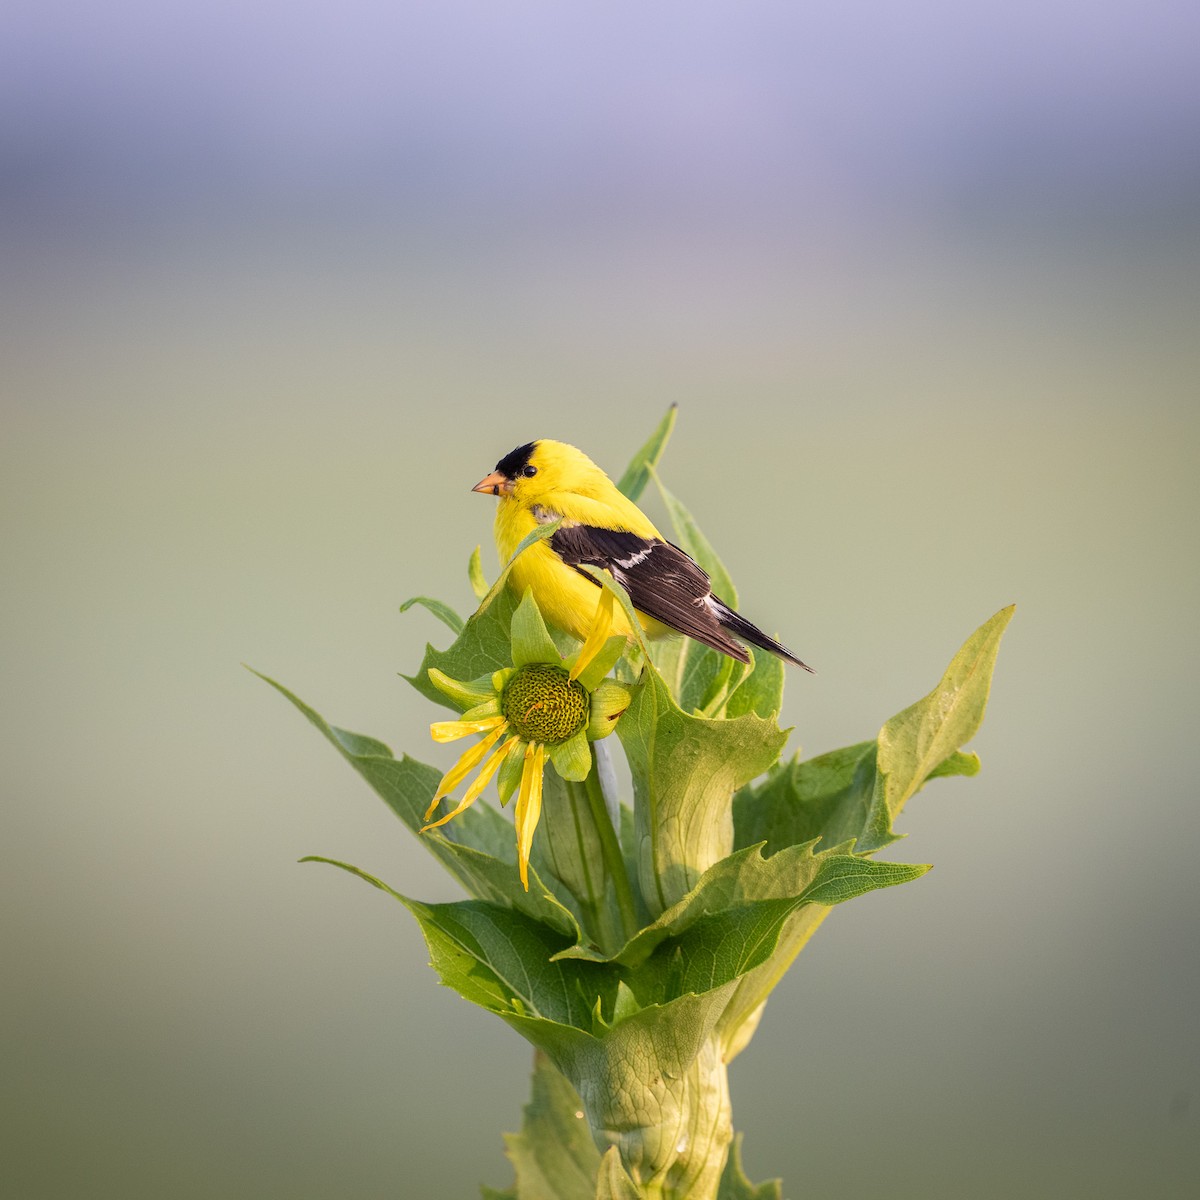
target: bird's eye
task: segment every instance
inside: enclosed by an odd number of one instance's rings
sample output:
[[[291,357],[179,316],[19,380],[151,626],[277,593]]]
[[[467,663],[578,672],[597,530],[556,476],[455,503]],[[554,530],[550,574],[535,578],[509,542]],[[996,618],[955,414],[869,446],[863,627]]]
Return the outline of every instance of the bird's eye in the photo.
[[[522,476],[529,478],[535,476],[537,473],[537,468],[532,465],[525,465],[521,470]]]

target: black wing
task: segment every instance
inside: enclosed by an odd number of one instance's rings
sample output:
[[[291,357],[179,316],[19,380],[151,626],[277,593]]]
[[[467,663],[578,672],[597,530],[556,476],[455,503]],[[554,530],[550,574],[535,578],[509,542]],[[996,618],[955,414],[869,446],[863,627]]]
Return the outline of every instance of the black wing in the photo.
[[[635,609],[692,638],[742,662],[750,661],[746,652],[723,628],[719,613],[731,611],[712,595],[709,578],[702,568],[684,552],[671,543],[626,532],[585,525],[562,526],[549,538],[551,548],[569,565],[578,569],[585,565],[606,569],[626,589]]]

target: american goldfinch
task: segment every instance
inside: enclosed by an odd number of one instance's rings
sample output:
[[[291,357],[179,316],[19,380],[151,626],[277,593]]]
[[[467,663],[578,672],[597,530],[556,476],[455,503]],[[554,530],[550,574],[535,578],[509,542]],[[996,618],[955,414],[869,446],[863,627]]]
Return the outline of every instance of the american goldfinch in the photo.
[[[581,568],[585,565],[606,570],[625,588],[648,636],[682,633],[743,663],[750,657],[736,638],[768,651],[810,672],[811,668],[712,593],[708,575],[690,556],[663,538],[653,524],[585,454],[569,444],[541,439],[517,447],[498,461],[496,468],[471,490],[500,497],[494,530],[500,560],[505,563],[535,526],[563,520],[552,536],[531,546],[515,562],[509,579],[519,595],[529,588],[547,621],[583,640],[597,608],[598,583]],[[618,610],[613,621],[616,632],[633,635]]]

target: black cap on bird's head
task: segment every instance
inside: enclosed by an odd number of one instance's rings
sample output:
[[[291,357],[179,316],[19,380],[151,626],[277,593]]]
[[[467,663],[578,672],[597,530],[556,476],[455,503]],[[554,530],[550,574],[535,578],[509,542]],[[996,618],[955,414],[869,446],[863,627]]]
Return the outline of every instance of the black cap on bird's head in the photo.
[[[530,460],[538,443],[531,441],[517,447],[499,460],[494,471],[473,487],[472,491],[499,496],[511,494],[513,484],[521,475],[533,475],[536,469],[531,467]]]
[[[500,459],[496,466],[496,471],[511,479],[515,479],[528,464],[537,445],[537,441],[531,441],[519,446]]]

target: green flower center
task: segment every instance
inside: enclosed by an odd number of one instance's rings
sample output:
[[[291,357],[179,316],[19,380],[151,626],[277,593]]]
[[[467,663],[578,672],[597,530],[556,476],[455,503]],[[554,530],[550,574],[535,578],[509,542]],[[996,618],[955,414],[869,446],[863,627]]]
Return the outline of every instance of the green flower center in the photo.
[[[589,709],[589,695],[579,682],[570,680],[566,669],[548,664],[529,664],[518,669],[505,686],[502,702],[503,714],[515,732],[527,741],[554,745],[565,741],[587,725]]]

